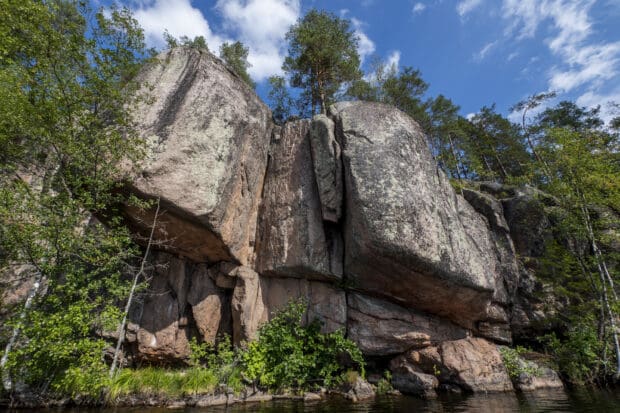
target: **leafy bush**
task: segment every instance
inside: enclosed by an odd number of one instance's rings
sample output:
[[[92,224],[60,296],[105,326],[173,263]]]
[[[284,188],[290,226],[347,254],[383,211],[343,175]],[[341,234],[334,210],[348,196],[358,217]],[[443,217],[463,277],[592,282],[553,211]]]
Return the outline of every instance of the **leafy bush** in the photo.
[[[246,375],[251,379],[268,388],[279,390],[287,389],[302,390],[324,386],[329,387],[338,383],[349,365],[359,369],[362,375],[364,374],[364,362],[361,352],[353,342],[345,338],[342,330],[326,334],[320,333],[320,323],[315,320],[306,326],[302,326],[302,318],[306,310],[306,305],[302,302],[290,302],[287,307],[277,313],[271,321],[265,324],[259,329],[258,340],[249,343],[243,357]]]
[[[389,370],[385,370],[384,375],[378,382],[377,384],[376,393],[379,395],[384,395],[389,393],[394,390],[394,389],[391,383],[392,378],[392,374]]]
[[[538,368],[532,363],[526,361],[520,357],[528,351],[528,350],[520,346],[513,348],[501,346],[499,349],[504,364],[511,379],[516,380],[523,374],[530,376],[536,376],[540,374]]]
[[[601,375],[601,371],[605,371],[605,366],[603,361],[600,356],[604,343],[599,340],[595,325],[592,323],[583,322],[571,328],[564,339],[560,339],[553,333],[542,337],[547,349],[554,358],[560,371],[564,377],[575,383],[590,383],[594,381]],[[609,360],[608,362],[613,365],[613,361]]]

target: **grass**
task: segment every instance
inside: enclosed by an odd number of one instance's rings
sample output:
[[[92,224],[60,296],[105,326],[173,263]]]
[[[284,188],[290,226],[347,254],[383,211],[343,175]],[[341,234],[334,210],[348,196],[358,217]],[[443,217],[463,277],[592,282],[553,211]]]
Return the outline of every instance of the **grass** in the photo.
[[[195,394],[210,393],[214,391],[219,383],[218,377],[212,370],[201,367],[194,367],[183,370],[171,370],[163,368],[148,367],[137,369],[124,369],[112,380],[107,396],[110,401],[123,396],[134,395],[178,397]]]

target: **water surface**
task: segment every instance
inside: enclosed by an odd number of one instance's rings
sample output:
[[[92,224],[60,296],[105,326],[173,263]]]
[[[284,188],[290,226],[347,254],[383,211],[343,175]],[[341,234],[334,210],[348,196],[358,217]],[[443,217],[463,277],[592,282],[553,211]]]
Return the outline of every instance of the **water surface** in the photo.
[[[471,412],[475,413],[552,412],[556,413],[573,412],[611,413],[620,411],[620,389],[607,390],[595,389],[580,389],[567,392],[560,390],[540,391],[522,394],[497,394],[462,396],[443,396],[436,400],[423,400],[407,396],[381,397],[369,402],[352,403],[348,401],[334,398],[320,402],[308,403],[281,400],[261,403],[236,404],[231,406],[217,406],[206,408],[188,408],[177,410],[172,410],[165,408],[147,408],[143,407],[127,408],[86,409],[82,408],[63,409],[62,412],[73,413],[81,412],[90,413],[168,413],[173,411],[191,413],[279,413],[283,412],[304,413],[391,413],[410,412],[431,413]],[[59,411],[55,409],[38,410],[39,413]]]

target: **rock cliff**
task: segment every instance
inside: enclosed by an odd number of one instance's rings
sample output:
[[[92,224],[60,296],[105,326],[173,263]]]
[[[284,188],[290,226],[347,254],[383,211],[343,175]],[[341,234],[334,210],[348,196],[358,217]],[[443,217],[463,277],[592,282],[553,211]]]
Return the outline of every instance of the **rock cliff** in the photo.
[[[139,77],[152,91],[153,103],[134,108],[140,131],[149,144],[148,157],[126,189],[146,199],[160,198],[163,209],[156,230],[156,270],[142,306],[133,311],[130,340],[139,359],[168,363],[182,362],[187,356],[190,337],[212,342],[225,332],[232,335],[236,343],[255,338],[258,327],[291,299],[304,299],[308,303],[307,320],[320,319],[325,330],[344,329],[368,357],[388,361],[402,390],[428,396],[441,386],[456,386],[469,391],[503,391],[513,389],[494,343],[511,343],[513,331],[525,331],[536,314],[535,303],[517,292],[528,289],[522,282],[529,275],[517,258],[517,253],[536,254],[538,246],[515,227],[529,206],[518,193],[502,202],[488,190],[456,192],[435,163],[420,127],[408,116],[391,106],[361,102],[341,102],[331,107],[328,115],[274,125],[269,110],[246,84],[211,54],[184,47],[161,54]],[[126,207],[125,213],[134,230],[141,233],[155,212]],[[544,224],[528,220],[528,227],[542,237]]]

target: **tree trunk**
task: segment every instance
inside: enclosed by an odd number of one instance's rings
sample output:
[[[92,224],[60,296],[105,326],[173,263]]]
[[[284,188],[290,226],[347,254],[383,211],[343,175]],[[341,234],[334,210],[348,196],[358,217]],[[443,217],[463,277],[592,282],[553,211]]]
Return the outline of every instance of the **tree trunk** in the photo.
[[[545,176],[549,181],[550,177],[549,169],[547,164],[538,153],[535,148],[530,136],[527,130],[526,123],[526,115],[530,107],[526,106],[523,113],[522,118],[522,126],[523,132],[525,136],[529,147],[536,160],[541,164]]]
[[[4,389],[8,392],[12,391],[13,383],[9,371],[5,369],[10,353],[18,338],[21,330],[20,326],[24,321],[30,308],[40,289],[43,279],[41,272],[37,270],[34,284],[28,295],[20,316],[18,324],[13,329],[13,331],[8,343],[5,347],[4,353],[0,361],[0,370],[2,370],[2,381]]]
[[[149,238],[145,252],[141,262],[140,270],[135,274],[129,296],[125,307],[121,324],[118,331],[118,338],[109,375],[111,379],[114,376],[117,366],[122,345],[125,338],[125,331],[128,314],[132,304],[135,291],[139,279],[144,273],[146,264],[151,247],[160,207],[160,200],[158,197],[157,206],[151,229]]]
[[[455,161],[455,165],[457,173],[457,178],[460,180],[458,181],[462,180],[462,176],[460,168],[460,162],[458,158],[455,150],[453,141],[450,133],[448,133],[448,137],[449,139],[451,152],[453,156]]]

